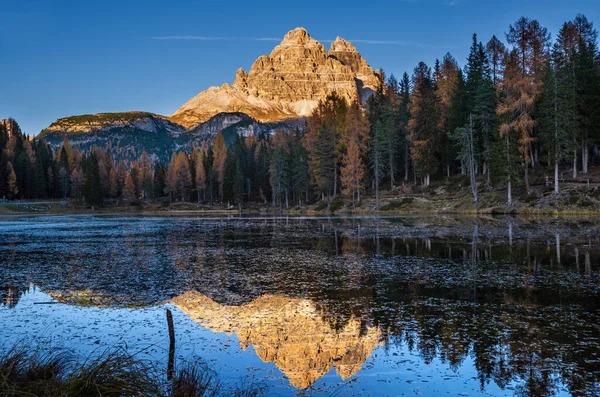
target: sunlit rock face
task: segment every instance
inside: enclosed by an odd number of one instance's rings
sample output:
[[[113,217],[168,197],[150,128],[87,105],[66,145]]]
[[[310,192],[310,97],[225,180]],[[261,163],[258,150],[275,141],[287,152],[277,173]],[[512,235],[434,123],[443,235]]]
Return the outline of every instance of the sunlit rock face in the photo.
[[[319,314],[310,300],[272,295],[264,295],[245,305],[239,306],[227,306],[218,304],[209,298],[196,292],[189,292],[173,299],[172,302],[197,323],[215,332],[235,333],[243,350],[252,345],[257,355],[265,362],[273,362],[288,377],[291,384],[298,389],[305,389],[327,373],[333,365],[338,375],[344,380],[357,373],[379,344],[381,333],[377,327],[368,327],[361,333],[360,320],[350,319],[343,329],[336,332]]]
[[[377,88],[380,78],[350,43],[338,37],[332,45],[329,51],[303,28],[296,28],[286,34],[282,42],[272,50],[270,55],[263,55],[256,59],[249,72],[238,69],[233,84],[224,84],[220,87],[211,87],[191,99],[172,115],[169,119],[188,128],[206,121],[216,114],[224,112],[242,112],[261,122],[270,122],[308,116],[319,102],[334,91],[350,102],[359,98],[363,99]]]

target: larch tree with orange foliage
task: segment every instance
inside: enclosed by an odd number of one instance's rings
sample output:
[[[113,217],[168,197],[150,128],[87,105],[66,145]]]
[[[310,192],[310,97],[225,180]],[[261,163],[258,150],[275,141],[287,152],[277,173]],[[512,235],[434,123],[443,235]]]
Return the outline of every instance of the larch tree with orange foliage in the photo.
[[[341,175],[342,192],[345,197],[352,199],[353,205],[361,199],[361,191],[364,185],[364,180],[366,172],[366,168],[363,160],[366,154],[368,148],[369,134],[369,124],[359,105],[356,101],[348,110],[347,114],[345,140],[346,153],[344,154],[342,162]]]
[[[501,87],[501,98],[497,111],[502,121],[500,128],[500,136],[505,142],[504,148],[507,167],[506,172],[508,192],[508,204],[512,206],[512,182],[515,178],[515,166],[518,160],[514,158],[515,143],[525,166],[525,181],[527,192],[529,192],[529,187],[527,165],[530,161],[529,148],[534,139],[531,135],[535,125],[531,113],[535,105],[535,92],[529,78],[522,73],[517,50],[514,50],[505,57],[505,75]]]

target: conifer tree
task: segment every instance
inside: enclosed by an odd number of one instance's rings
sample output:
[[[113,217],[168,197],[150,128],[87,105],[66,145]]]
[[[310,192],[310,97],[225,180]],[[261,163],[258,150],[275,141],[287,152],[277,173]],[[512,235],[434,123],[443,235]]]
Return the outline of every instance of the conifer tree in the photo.
[[[84,181],[83,194],[87,204],[94,206],[103,206],[103,195],[101,190],[99,166],[95,151],[92,151],[86,160],[86,164],[84,176]]]
[[[327,198],[328,205],[330,203],[334,188],[335,182],[336,162],[335,153],[335,141],[334,134],[326,125],[322,125],[318,132],[317,139],[314,146],[312,158],[312,168],[313,176],[318,192]]]
[[[164,196],[165,192],[166,178],[166,170],[164,165],[160,163],[156,163],[154,171],[153,190],[153,198],[156,199]]]
[[[504,44],[494,34],[488,43],[487,43],[485,48],[490,70],[493,85],[496,87],[498,83],[502,80],[503,72],[504,57],[506,53],[506,48]]]
[[[410,83],[410,79],[407,73],[405,72],[400,83],[400,94],[398,110],[398,120],[401,133],[401,146],[403,154],[402,155],[404,162],[404,180],[408,181],[409,177],[410,163],[410,143],[408,138],[409,132],[408,124],[411,117],[409,108],[410,104],[410,92],[411,88]]]
[[[195,183],[197,191],[197,200],[199,204],[202,196],[202,200],[205,200],[205,193],[207,177],[206,171],[204,165],[204,157],[203,152],[197,151],[195,153],[195,158],[194,162],[195,168]]]
[[[352,199],[353,204],[361,199],[361,192],[366,171],[363,159],[366,155],[369,138],[369,127],[368,122],[363,114],[359,104],[356,101],[348,110],[347,117],[345,139],[346,152],[343,158],[343,166],[341,170],[342,193],[347,197]]]
[[[372,142],[370,154],[370,167],[375,189],[376,201],[376,205],[379,205],[379,189],[380,183],[386,174],[386,168],[385,155],[387,151],[387,138],[381,120],[376,120],[373,128],[372,137]]]
[[[531,134],[535,123],[531,115],[535,103],[534,88],[527,76],[523,76],[518,50],[515,49],[505,57],[505,76],[501,88],[501,100],[497,109],[498,114],[502,121],[500,128],[500,136],[505,140],[506,172],[508,191],[508,204],[512,206],[512,183],[515,178],[513,171],[515,162],[519,161],[514,154],[514,142],[518,143],[518,149],[524,164],[526,189],[529,194],[529,186],[527,168],[529,161],[529,146],[533,140]]]
[[[225,178],[225,171],[227,159],[228,152],[227,147],[225,141],[221,132],[217,136],[215,142],[213,152],[214,157],[212,167],[214,174],[215,172],[217,183],[218,181],[219,195],[222,201],[224,199],[223,186]]]
[[[462,124],[455,124],[456,121],[452,113],[452,101],[456,99],[455,95],[462,78],[462,73],[458,64],[451,54],[447,53],[442,62],[436,79],[437,83],[437,87],[436,94],[439,100],[440,122],[441,127],[444,133],[440,137],[438,144],[440,148],[441,158],[446,169],[446,173],[449,178],[450,174],[450,164],[454,162],[456,155],[455,151],[447,140],[448,134],[453,131]]]
[[[541,97],[541,135],[548,153],[548,162],[554,165],[554,193],[559,194],[559,166],[561,162],[568,158],[568,154],[572,151],[571,146],[577,130],[576,108],[575,93],[573,89],[572,75],[567,64],[559,51],[555,51],[552,62],[548,62],[544,79],[544,87]]]
[[[409,123],[411,146],[411,156],[413,160],[416,172],[423,178],[425,186],[429,186],[430,182],[430,175],[437,171],[439,164],[438,152],[439,148],[438,145],[441,128],[440,127],[438,100],[435,90],[430,68],[425,63],[421,62],[415,69],[413,77],[413,84],[414,88],[410,106],[411,118]]]
[[[130,172],[126,174],[123,190],[123,198],[128,201],[132,202],[137,200],[135,183],[132,177]]]
[[[7,188],[8,198],[12,199],[16,198],[19,193],[16,174],[13,167],[12,163],[8,160],[6,167],[7,184]]]
[[[586,17],[582,15],[578,15],[573,22],[577,30],[577,45],[575,53],[574,61],[577,110],[577,115],[580,132],[580,138],[582,171],[585,175],[588,171],[590,147],[590,143],[597,139],[600,132],[600,110],[598,106],[600,102],[600,68],[598,63],[599,55],[597,45],[597,31],[593,28],[593,24],[588,21]]]
[[[182,202],[186,201],[189,196],[189,190],[191,187],[192,181],[191,170],[188,157],[184,152],[179,152],[176,158],[174,169],[175,176],[176,180],[176,186],[177,192]]]

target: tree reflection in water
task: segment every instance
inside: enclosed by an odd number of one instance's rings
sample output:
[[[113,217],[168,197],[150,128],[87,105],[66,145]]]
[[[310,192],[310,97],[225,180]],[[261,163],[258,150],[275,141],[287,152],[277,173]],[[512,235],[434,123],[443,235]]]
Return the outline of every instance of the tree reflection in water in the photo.
[[[460,368],[469,357],[474,363],[483,391],[491,381],[504,388],[514,384],[518,395],[550,395],[562,386],[575,396],[599,393],[600,360],[598,245],[600,222],[585,220],[539,220],[426,217],[389,218],[237,219],[100,218],[68,219],[62,223],[41,219],[27,219],[38,227],[24,228],[20,220],[9,222],[0,232],[0,240],[11,242],[0,247],[0,262],[8,264],[0,269],[0,296],[4,305],[13,307],[29,283],[35,283],[63,302],[101,306],[153,305],[171,299],[200,324],[220,330],[230,327],[245,346],[252,344],[262,360],[275,362],[298,388],[308,387],[333,365],[343,378],[355,374],[380,342],[383,350],[402,344],[417,352],[426,364],[438,358],[452,368]],[[309,333],[294,334],[289,326],[313,323]],[[289,366],[307,368],[303,374],[292,373]],[[225,318],[228,325],[214,325]]]

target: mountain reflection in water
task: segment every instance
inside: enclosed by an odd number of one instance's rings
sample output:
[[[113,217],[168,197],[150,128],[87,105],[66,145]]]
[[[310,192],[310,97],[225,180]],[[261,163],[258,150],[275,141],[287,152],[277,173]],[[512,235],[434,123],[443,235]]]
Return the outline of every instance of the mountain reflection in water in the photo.
[[[174,298],[172,302],[197,323],[215,332],[235,333],[239,339],[243,350],[252,344],[255,352],[264,362],[274,362],[277,366],[288,378],[293,386],[299,389],[305,389],[330,371],[332,365],[344,381],[358,372],[364,363],[378,345],[381,334],[378,328],[370,327],[363,331],[359,320],[351,318],[341,330],[335,330],[319,316],[314,306],[309,300],[271,295],[265,295],[245,305],[237,306],[221,305],[208,298],[193,291]]]
[[[296,389],[307,389],[333,368],[342,380],[359,377],[367,361],[376,371],[384,356],[401,345],[416,353],[426,365],[438,359],[457,372],[463,365],[473,365],[482,391],[494,384],[508,395],[551,395],[562,390],[577,396],[600,394],[599,246],[600,222],[580,219],[521,220],[512,218],[488,219],[463,217],[228,219],[72,217],[62,218],[31,217],[5,220],[0,231],[0,263],[0,296],[6,307],[15,307],[20,295],[34,282],[61,303],[107,307],[153,306],[170,301],[194,321],[214,332],[235,334],[244,350],[251,345],[260,359],[276,365]],[[400,360],[392,365],[401,368]]]

